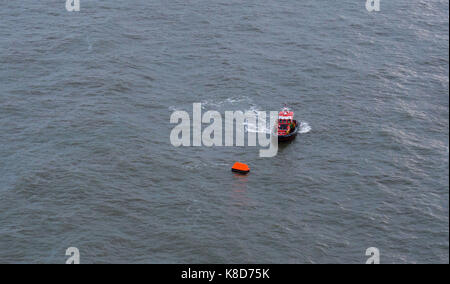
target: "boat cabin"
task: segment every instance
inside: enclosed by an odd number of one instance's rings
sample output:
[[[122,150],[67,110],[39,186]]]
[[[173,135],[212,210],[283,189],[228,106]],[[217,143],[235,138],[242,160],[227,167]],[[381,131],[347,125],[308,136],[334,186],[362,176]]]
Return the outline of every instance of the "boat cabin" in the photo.
[[[278,135],[285,135],[289,134],[286,132],[290,131],[290,127],[291,123],[295,122],[293,118],[294,114],[294,113],[287,108],[284,108],[283,110],[279,112],[278,123]]]

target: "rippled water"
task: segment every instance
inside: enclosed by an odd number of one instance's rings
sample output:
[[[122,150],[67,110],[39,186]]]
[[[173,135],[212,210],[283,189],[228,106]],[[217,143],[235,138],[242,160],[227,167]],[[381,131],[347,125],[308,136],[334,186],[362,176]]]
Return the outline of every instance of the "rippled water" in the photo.
[[[449,41],[448,0],[411,0],[381,1],[381,12],[367,13],[364,1],[280,0],[276,1],[198,0],[169,1],[119,0],[103,1],[81,0],[81,13],[66,13],[64,1],[0,1],[0,262],[64,263],[66,247],[79,247],[82,263],[124,262],[141,263],[328,263],[365,263],[367,247],[378,247],[383,263],[449,263]],[[201,102],[205,110],[277,110],[287,102],[307,127],[292,144],[281,146],[276,158],[259,159],[256,147],[173,147],[168,140],[172,126],[168,120],[173,110],[192,110],[193,102]],[[253,172],[242,178],[230,173],[230,167],[236,161],[248,162]]]

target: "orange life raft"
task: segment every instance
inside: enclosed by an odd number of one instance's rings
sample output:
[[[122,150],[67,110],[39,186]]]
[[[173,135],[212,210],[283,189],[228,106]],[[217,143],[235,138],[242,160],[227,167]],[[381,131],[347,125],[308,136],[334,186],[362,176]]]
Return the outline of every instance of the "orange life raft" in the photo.
[[[245,164],[237,162],[233,165],[232,170],[232,172],[243,174],[248,174],[250,172],[250,168]]]

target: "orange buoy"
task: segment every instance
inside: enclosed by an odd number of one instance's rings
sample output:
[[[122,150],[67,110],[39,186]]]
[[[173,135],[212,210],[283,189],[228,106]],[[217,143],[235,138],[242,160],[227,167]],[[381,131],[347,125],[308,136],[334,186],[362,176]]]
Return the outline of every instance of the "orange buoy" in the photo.
[[[250,172],[250,168],[245,164],[237,162],[233,165],[232,170],[232,172],[234,172],[242,174],[248,174]]]

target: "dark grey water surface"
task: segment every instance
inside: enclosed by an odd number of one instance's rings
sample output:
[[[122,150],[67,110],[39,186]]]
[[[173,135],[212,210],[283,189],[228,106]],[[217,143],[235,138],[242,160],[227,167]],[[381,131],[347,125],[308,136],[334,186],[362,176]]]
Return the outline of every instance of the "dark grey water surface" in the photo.
[[[107,1],[81,0],[80,13],[66,13],[64,1],[0,0],[0,262],[65,263],[65,249],[74,246],[80,249],[82,263],[126,262],[137,263],[328,263],[365,263],[367,247],[379,247],[382,263],[449,263],[449,3],[443,0],[411,0],[381,1],[381,12],[367,13],[364,0],[319,1],[315,0],[239,1],[235,0]],[[202,102],[205,110],[277,110],[286,102],[296,111],[297,117],[309,125],[294,143],[282,147],[275,158],[260,158],[256,147],[173,147],[170,143],[170,114],[175,110],[192,110],[193,102]],[[246,178],[232,175],[229,168],[237,160],[248,163],[253,171]]]

